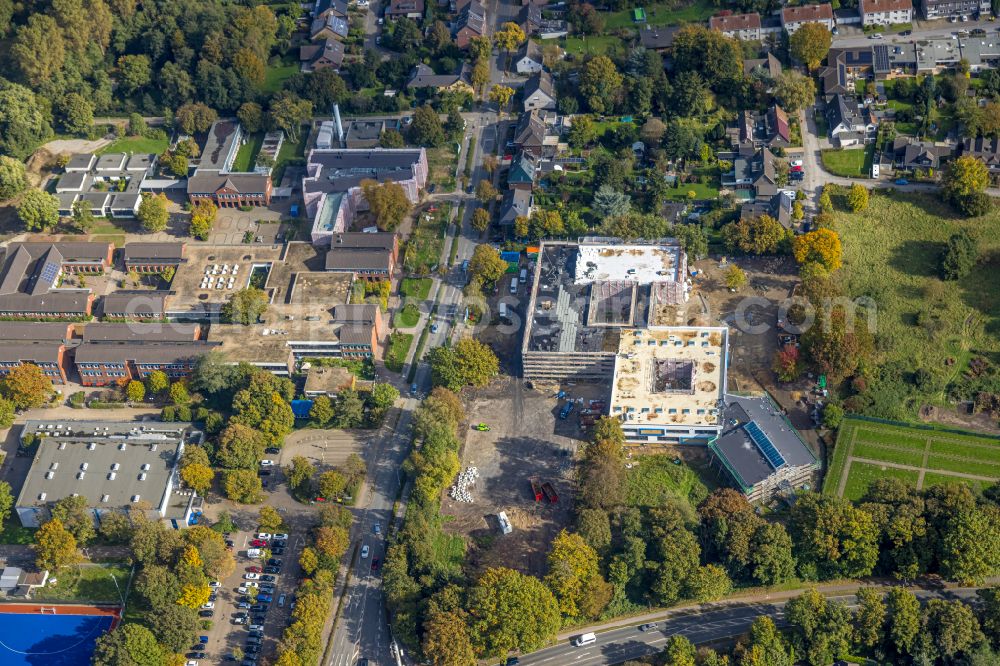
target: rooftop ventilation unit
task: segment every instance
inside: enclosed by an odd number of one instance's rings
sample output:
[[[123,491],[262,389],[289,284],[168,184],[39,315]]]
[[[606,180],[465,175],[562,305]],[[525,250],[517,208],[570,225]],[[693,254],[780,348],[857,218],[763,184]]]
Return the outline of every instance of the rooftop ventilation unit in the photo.
[[[108,481],[113,480],[116,478],[116,473],[114,472],[110,472],[107,477]]]
[[[87,470],[88,468],[88,464],[89,463],[85,462],[80,465],[80,469],[83,470]]]
[[[104,494],[101,498],[101,502],[108,502],[110,497],[108,494]]]
[[[50,471],[47,471],[45,475],[45,479],[52,479],[54,476],[54,472]]]
[[[134,503],[138,502],[140,499],[140,495],[133,495],[131,498],[131,502]]]
[[[140,473],[138,477],[139,482],[140,481],[142,481],[146,480],[147,476],[147,474],[145,473]]]
[[[114,463],[110,466],[113,471],[117,471],[120,467],[120,464],[118,463]]]
[[[77,479],[83,479],[85,475],[85,472],[81,471],[77,474]]]
[[[44,501],[46,498],[46,493],[43,492],[38,495],[38,500],[40,501]]]
[[[87,446],[88,450],[94,450],[96,447],[96,443],[92,442],[89,442]]]

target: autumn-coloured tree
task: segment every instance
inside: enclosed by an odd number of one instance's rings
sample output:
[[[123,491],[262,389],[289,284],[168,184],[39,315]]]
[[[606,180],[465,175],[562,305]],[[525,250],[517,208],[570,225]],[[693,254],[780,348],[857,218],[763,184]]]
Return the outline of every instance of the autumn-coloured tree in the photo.
[[[777,352],[774,357],[772,365],[772,369],[780,381],[787,382],[794,381],[801,373],[801,366],[799,349],[793,345],[788,345]]]
[[[319,560],[315,549],[311,547],[304,547],[300,555],[299,564],[303,571],[307,576],[312,574],[319,565]]]
[[[258,518],[258,526],[261,531],[268,532],[274,532],[279,530],[284,524],[283,520],[279,512],[275,508],[265,505],[260,508]]]
[[[810,70],[816,68],[826,56],[832,46],[832,36],[830,30],[821,23],[806,23],[798,28],[789,39],[789,48],[792,56],[801,62],[805,63]]]
[[[35,534],[35,542],[36,564],[39,569],[53,571],[80,561],[80,556],[77,550],[77,541],[58,518],[53,518],[42,525]]]
[[[133,380],[127,384],[125,392],[128,401],[134,403],[141,403],[145,396],[146,391],[145,386],[141,381]]]
[[[795,237],[792,242],[793,255],[799,264],[805,264],[811,262],[817,262],[830,271],[836,270],[842,266],[842,249],[839,235],[831,229],[824,228],[809,232]]]
[[[392,231],[396,229],[411,209],[411,203],[407,197],[404,189],[398,183],[390,181],[379,183],[374,180],[366,179],[361,182],[362,193],[366,201],[379,229],[385,231]]]
[[[485,232],[489,227],[491,221],[489,213],[483,208],[477,208],[473,213],[471,222],[471,226],[477,231],[481,233]]]
[[[47,401],[53,390],[51,381],[38,366],[30,363],[22,363],[10,371],[0,382],[0,393],[14,404],[16,409],[21,410],[41,406]]]
[[[340,558],[346,551],[349,544],[349,536],[346,529],[338,527],[321,527],[316,530],[315,539],[315,546],[316,550],[320,555],[331,558]]]
[[[854,183],[851,187],[848,197],[848,204],[853,212],[857,213],[865,210],[868,208],[870,196],[868,189],[859,183]]]
[[[205,200],[201,200],[193,207],[190,226],[190,234],[194,237],[200,240],[207,240],[212,229],[217,213],[217,208],[211,201]]]
[[[727,247],[731,250],[738,250],[745,253],[760,254],[773,254],[779,250],[790,233],[774,218],[766,214],[750,219],[743,218],[725,226],[721,232]]]
[[[566,619],[587,618],[595,618],[611,599],[611,587],[601,578],[597,553],[580,535],[562,530],[553,541],[548,557],[548,573],[544,580],[557,599],[561,613]]]
[[[732,264],[727,271],[725,279],[727,288],[734,292],[739,290],[746,286],[748,280],[745,271],[735,264]]]
[[[180,473],[182,479],[187,486],[194,490],[200,495],[204,496],[211,487],[215,476],[214,470],[209,466],[198,463],[194,463],[182,467]]]

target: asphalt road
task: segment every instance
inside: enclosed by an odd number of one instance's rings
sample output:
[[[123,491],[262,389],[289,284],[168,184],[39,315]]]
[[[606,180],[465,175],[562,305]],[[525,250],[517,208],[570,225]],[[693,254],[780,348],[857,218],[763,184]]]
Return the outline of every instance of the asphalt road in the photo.
[[[756,617],[771,616],[779,626],[784,625],[784,611],[785,601],[771,603],[762,603],[733,606],[711,607],[703,612],[689,613],[658,622],[655,629],[645,632],[639,631],[636,625],[597,634],[597,643],[582,647],[575,647],[567,642],[520,657],[520,663],[526,666],[542,664],[553,666],[568,664],[579,666],[611,665],[657,653],[663,649],[670,636],[681,633],[696,644],[722,642],[736,637],[746,632]],[[942,591],[917,591],[917,596],[923,601],[933,598],[969,600],[975,598],[975,588],[962,588]],[[852,607],[856,602],[854,595],[828,597]]]
[[[949,23],[945,21],[936,21],[932,23],[924,23],[924,27],[919,27],[912,30],[910,35],[904,36],[888,33],[884,33],[881,41],[894,44],[901,44],[924,39],[947,39],[955,32],[962,30],[970,31],[977,28],[985,30],[994,36],[1000,27],[1000,23],[982,20],[976,21]],[[833,36],[833,47],[842,47],[855,46],[878,43],[878,41],[860,33],[851,31],[853,34]]]

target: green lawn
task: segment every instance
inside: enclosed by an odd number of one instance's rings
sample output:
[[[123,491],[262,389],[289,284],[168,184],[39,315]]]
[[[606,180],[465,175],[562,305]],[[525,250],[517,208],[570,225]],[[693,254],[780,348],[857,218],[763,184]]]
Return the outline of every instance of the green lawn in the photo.
[[[667,198],[672,201],[685,201],[691,199],[687,193],[691,191],[695,192],[694,200],[713,200],[718,198],[719,194],[718,180],[712,183],[681,183],[678,187],[670,189]]]
[[[694,507],[708,495],[708,489],[695,472],[685,465],[674,463],[674,456],[665,454],[643,455],[633,460],[634,467],[626,472],[626,502],[629,506],[642,507],[653,507],[662,506],[669,500],[673,498],[684,500]]]
[[[568,54],[579,55],[604,55],[616,49],[624,49],[624,44],[622,39],[616,36],[591,36],[587,37],[568,37],[563,40],[561,45]]]
[[[429,172],[428,185],[437,184],[437,193],[454,191],[456,184],[455,175],[457,167],[458,154],[454,143],[448,142],[442,146],[428,149],[427,153]]]
[[[255,164],[255,160],[262,144],[264,136],[264,132],[259,132],[250,135],[245,143],[240,148],[234,161],[232,170],[238,172],[247,172],[252,170]]]
[[[282,65],[275,67],[266,67],[264,83],[261,87],[262,92],[272,94],[280,90],[286,80],[299,71],[300,67],[297,63],[287,65]]]
[[[272,177],[273,182],[277,185],[281,182],[285,167],[291,161],[303,161],[305,148],[309,135],[309,125],[303,125],[300,129],[298,140],[293,142],[286,136],[278,153]]]
[[[435,529],[431,543],[432,550],[436,564],[435,570],[443,574],[447,572],[457,576],[461,574],[466,552],[466,543],[463,537],[449,534]]]
[[[121,603],[121,598],[128,586],[130,567],[122,562],[117,564],[97,565],[85,564],[60,570],[53,575],[58,582],[33,591],[33,599],[39,601],[110,602]]]
[[[851,298],[866,297],[873,301],[877,309],[876,333],[878,366],[897,365],[911,372],[924,368],[935,380],[921,389],[909,382],[905,388],[910,397],[899,414],[871,413],[902,421],[914,417],[921,404],[949,405],[943,388],[952,382],[957,390],[967,384],[968,361],[975,355],[995,359],[1000,352],[1000,291],[995,288],[995,277],[1000,269],[1000,207],[979,218],[969,219],[958,216],[939,196],[872,192],[868,209],[857,214],[836,211],[834,228],[841,236],[844,266],[838,273],[842,288]],[[966,278],[944,282],[938,278],[939,259],[949,237],[965,228],[978,236],[981,260]]]
[[[125,137],[118,139],[97,151],[98,154],[126,152],[124,153],[153,153],[158,155],[162,153],[167,149],[169,144],[167,139],[153,139],[141,137]]]
[[[391,334],[389,344],[386,350],[385,357],[385,365],[387,369],[396,372],[401,372],[415,335],[407,333],[395,332]]]
[[[821,151],[824,169],[837,176],[863,178],[869,177],[871,173],[871,168],[874,152],[874,144],[865,148],[845,149],[829,149]]]
[[[399,291],[404,297],[416,299],[421,301],[427,299],[432,285],[432,278],[404,278],[401,283]]]
[[[873,423],[849,418],[842,423],[834,449],[833,459],[825,477],[823,492],[830,494],[837,494],[849,455],[887,463],[907,465],[924,469],[923,488],[939,483],[961,481],[982,489],[991,483],[953,476],[949,472],[963,473],[1000,479],[1000,439],[968,433],[955,433],[947,431],[912,427],[900,424]],[[852,460],[843,494],[850,499],[857,499],[863,495],[872,480],[883,477],[899,478],[917,484],[920,470],[903,469]],[[921,462],[929,439],[930,447],[926,466]]]
[[[697,0],[679,8],[670,8],[677,3],[663,3],[639,4],[645,11],[647,21],[644,25],[635,23],[632,9],[625,9],[617,12],[604,14],[606,21],[605,29],[609,31],[616,30],[620,28],[647,25],[672,25],[682,23],[704,22],[718,11],[718,6],[704,0]]]
[[[393,320],[393,326],[397,328],[412,328],[418,324],[420,317],[419,308],[414,303],[407,303],[403,308],[395,313]]]
[[[22,527],[15,514],[8,518],[3,524],[3,528],[0,532],[0,543],[5,544],[18,544],[23,545],[32,544],[34,540],[35,529]]]

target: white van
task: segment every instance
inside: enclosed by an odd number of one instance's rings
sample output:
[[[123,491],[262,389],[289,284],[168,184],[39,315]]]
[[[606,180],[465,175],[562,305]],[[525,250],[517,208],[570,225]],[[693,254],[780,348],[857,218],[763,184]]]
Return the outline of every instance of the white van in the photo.
[[[516,277],[511,279],[510,292],[512,295],[517,293],[518,287],[518,280]]]
[[[520,272],[519,278],[519,282],[522,284],[526,283],[527,279],[528,272],[527,269],[522,269]]]
[[[586,633],[577,637],[571,641],[572,645],[578,647],[589,645],[596,643],[596,635],[593,633]]]
[[[498,307],[499,317],[502,321],[506,319],[508,315],[508,310],[506,304],[501,302]]]

